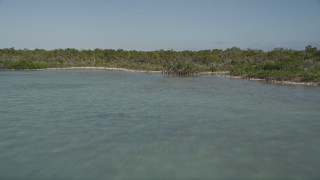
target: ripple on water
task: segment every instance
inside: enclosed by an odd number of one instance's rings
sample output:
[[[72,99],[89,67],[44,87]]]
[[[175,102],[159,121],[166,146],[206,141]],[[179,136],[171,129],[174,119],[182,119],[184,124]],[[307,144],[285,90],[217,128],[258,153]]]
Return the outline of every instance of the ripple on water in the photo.
[[[192,78],[170,78],[157,74],[131,73],[133,72],[85,71],[70,71],[0,72],[0,179],[172,179],[210,179],[221,178],[236,179],[240,178],[297,179],[316,179],[320,177],[319,169],[320,165],[320,121],[318,121],[320,105],[320,87],[312,87],[277,85],[243,80],[231,79],[221,76],[207,76]]]

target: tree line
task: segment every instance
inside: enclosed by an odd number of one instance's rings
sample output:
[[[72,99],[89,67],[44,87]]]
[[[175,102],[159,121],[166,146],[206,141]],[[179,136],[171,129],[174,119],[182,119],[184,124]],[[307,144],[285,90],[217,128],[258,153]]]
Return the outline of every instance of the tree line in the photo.
[[[259,78],[269,80],[280,80],[303,81],[320,82],[320,50],[308,44],[304,50],[295,50],[280,48],[276,48],[271,51],[264,51],[256,49],[242,49],[234,47],[223,50],[219,49],[192,51],[157,50],[153,51],[135,51],[137,50],[109,49],[80,50],[72,48],[50,50],[36,49],[33,50],[8,48],[0,49],[0,70],[11,69],[38,69],[54,67],[95,66],[114,67],[154,71],[155,70],[173,72],[178,72],[182,74],[209,71],[230,71],[230,75],[240,76],[247,78]]]

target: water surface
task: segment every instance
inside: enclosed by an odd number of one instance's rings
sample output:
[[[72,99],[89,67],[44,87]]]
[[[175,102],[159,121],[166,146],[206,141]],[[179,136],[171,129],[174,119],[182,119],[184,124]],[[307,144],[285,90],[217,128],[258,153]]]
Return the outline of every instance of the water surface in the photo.
[[[239,179],[315,179],[320,178],[320,88],[269,84],[260,82],[232,79],[220,76],[206,76],[194,78],[170,78],[157,74],[134,73],[126,72],[69,70],[64,71],[0,72],[0,179],[14,180],[25,179],[145,179],[212,179],[216,178]]]

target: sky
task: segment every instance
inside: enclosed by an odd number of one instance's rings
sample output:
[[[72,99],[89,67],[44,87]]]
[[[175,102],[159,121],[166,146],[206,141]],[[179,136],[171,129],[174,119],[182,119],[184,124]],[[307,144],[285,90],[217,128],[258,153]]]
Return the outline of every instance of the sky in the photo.
[[[320,0],[0,0],[0,48],[33,49],[37,48],[42,49],[70,48],[83,49],[93,49],[97,48],[108,49],[144,50],[145,51],[162,49],[185,50],[220,49],[235,47],[268,50],[276,48],[304,49],[306,45],[320,46]]]

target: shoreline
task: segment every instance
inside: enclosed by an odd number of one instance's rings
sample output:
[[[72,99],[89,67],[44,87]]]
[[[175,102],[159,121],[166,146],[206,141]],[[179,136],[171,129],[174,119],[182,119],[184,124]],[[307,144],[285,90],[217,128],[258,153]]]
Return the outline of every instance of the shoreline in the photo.
[[[41,70],[98,70],[115,71],[133,72],[147,73],[160,74],[161,74],[165,71],[157,71],[139,70],[123,68],[105,67],[65,67],[63,68],[50,68],[38,69]],[[227,71],[216,71],[214,72],[200,72],[197,74],[204,75],[227,75],[231,72]]]
[[[33,69],[23,69],[19,70],[15,69],[8,69],[0,70],[1,71],[32,71],[51,70],[96,70],[115,71],[131,72],[146,73],[159,74],[163,74],[163,71],[158,71],[138,70],[124,68],[108,67],[62,67],[60,68],[53,68]],[[252,81],[263,81],[267,83],[275,84],[292,85],[314,86],[319,86],[320,84],[320,83],[312,82],[305,82],[285,81],[280,81],[276,80],[268,81],[266,79],[252,78],[246,78],[239,76],[231,76],[229,71],[217,71],[213,72],[199,72],[200,75],[221,75],[230,78],[236,79],[240,79]]]
[[[227,77],[235,79],[241,79],[251,81],[261,81],[272,84],[276,84],[289,85],[312,86],[319,86],[320,84],[320,83],[314,82],[304,82],[288,81],[283,81],[275,80],[267,81],[266,79],[252,78],[245,78],[240,76],[236,76],[226,75],[224,76]]]
[[[229,75],[230,73],[230,71],[216,71],[214,72],[199,72],[200,75],[222,75],[229,78],[240,79],[252,81],[263,81],[267,83],[275,84],[292,85],[314,86],[319,86],[320,84],[320,83],[312,82],[305,82],[285,81],[276,81],[278,80],[267,81],[266,79],[250,78],[244,78],[240,76],[233,76]],[[102,67],[68,67],[64,68],[47,68],[43,70],[105,70],[116,71],[133,72],[152,73],[158,74],[162,74],[164,72],[162,71],[153,71],[141,70],[137,70],[122,68]]]
[[[122,68],[106,67],[66,67],[62,68],[45,68],[42,70],[98,70],[115,71],[119,71],[130,72],[134,72],[151,73],[162,73],[162,71],[152,71],[142,70],[138,70]]]

